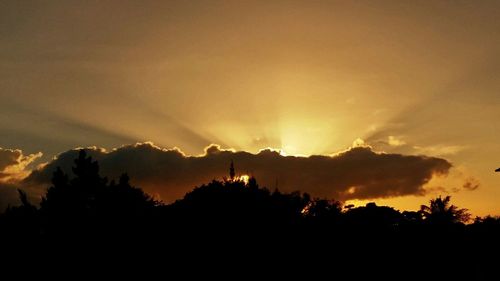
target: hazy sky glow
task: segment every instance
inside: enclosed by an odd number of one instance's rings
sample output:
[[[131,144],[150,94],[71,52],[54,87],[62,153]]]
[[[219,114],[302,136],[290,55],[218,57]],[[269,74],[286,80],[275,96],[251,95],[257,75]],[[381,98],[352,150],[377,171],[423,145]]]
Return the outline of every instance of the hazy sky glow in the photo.
[[[255,153],[266,147],[280,149],[287,155],[331,155],[348,147],[359,137],[375,151],[408,155],[426,155],[445,159],[454,165],[447,178],[433,179],[427,187],[431,192],[424,196],[406,196],[374,201],[413,210],[433,196],[450,192],[456,205],[468,207],[476,215],[500,214],[500,175],[493,172],[500,163],[500,1],[475,1],[60,1],[0,1],[0,148],[19,149],[27,155],[43,152],[42,156],[27,167],[48,161],[58,154],[76,147],[97,146],[109,149],[150,140],[160,147],[178,147],[188,155],[200,155],[208,144],[217,143],[223,147]],[[461,188],[468,183],[475,188]]]

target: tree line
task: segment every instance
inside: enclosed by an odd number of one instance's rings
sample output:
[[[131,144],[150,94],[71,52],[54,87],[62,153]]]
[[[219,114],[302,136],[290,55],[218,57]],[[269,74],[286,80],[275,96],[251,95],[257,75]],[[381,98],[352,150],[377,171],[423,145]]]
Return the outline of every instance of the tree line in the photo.
[[[469,257],[481,255],[486,251],[497,251],[500,234],[500,218],[489,216],[472,219],[468,211],[452,204],[449,196],[432,199],[418,211],[399,211],[389,206],[377,206],[374,202],[361,207],[345,206],[339,201],[312,197],[308,194],[299,192],[285,193],[259,186],[255,177],[243,181],[236,177],[232,162],[229,177],[198,186],[175,203],[165,204],[156,200],[138,188],[131,185],[127,174],[123,174],[116,182],[100,175],[98,163],[81,150],[72,170],[75,177],[70,177],[59,168],[53,173],[52,183],[38,206],[29,201],[25,192],[19,191],[21,205],[9,207],[0,217],[0,235],[14,241],[35,242],[41,244],[81,241],[104,244],[126,241],[127,245],[140,245],[145,241],[174,241],[172,248],[186,247],[198,249],[225,250],[232,249],[237,245],[241,251],[254,251],[258,249],[278,249],[293,256],[300,254],[312,255],[318,252],[331,251],[338,254],[352,254],[352,249],[392,250],[404,256],[407,252],[420,253],[442,247],[449,253],[465,253]],[[475,269],[466,272],[473,274],[488,271],[488,262],[474,260]]]

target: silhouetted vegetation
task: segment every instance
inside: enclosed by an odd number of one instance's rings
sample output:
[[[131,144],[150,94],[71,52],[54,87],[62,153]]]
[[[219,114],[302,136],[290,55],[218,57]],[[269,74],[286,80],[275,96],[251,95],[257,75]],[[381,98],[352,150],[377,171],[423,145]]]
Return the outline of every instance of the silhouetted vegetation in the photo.
[[[450,204],[451,197],[447,195],[444,199],[440,197],[430,200],[429,206],[423,205],[421,207],[421,212],[426,222],[431,224],[438,225],[445,225],[461,223],[465,223],[470,220],[470,215],[466,209],[460,209],[455,206]]]
[[[95,243],[122,243],[128,246],[149,243],[147,247],[155,247],[162,243],[170,243],[169,250],[223,252],[229,249],[233,252],[260,254],[271,251],[275,258],[297,259],[302,258],[318,262],[324,254],[326,260],[336,257],[372,266],[380,261],[366,258],[372,254],[391,253],[385,261],[402,270],[415,270],[415,263],[422,263],[420,256],[428,255],[424,264],[418,264],[417,276],[439,271],[444,266],[460,266],[448,260],[438,260],[440,255],[445,259],[457,254],[467,266],[456,272],[458,276],[485,276],[494,273],[494,268],[487,260],[479,258],[489,254],[497,254],[500,235],[500,217],[475,218],[469,225],[470,216],[465,209],[461,209],[451,204],[449,196],[432,199],[428,205],[423,205],[419,211],[398,211],[393,208],[370,203],[363,207],[345,206],[339,201],[316,198],[300,192],[284,193],[259,186],[256,179],[252,177],[246,183],[238,178],[231,162],[229,178],[213,181],[195,188],[181,199],[171,204],[158,202],[138,188],[131,186],[129,177],[125,173],[115,183],[100,175],[98,163],[94,161],[82,149],[73,168],[74,177],[70,178],[60,168],[54,172],[51,185],[37,207],[28,201],[26,193],[19,191],[21,205],[8,208],[0,218],[1,235],[13,241],[36,241],[41,244],[90,242]]]

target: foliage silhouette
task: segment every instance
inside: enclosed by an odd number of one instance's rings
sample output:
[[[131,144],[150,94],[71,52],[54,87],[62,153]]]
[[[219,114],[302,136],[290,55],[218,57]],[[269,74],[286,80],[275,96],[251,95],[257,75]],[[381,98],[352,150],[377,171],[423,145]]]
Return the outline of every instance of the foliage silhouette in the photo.
[[[232,161],[229,170],[229,178],[213,181],[195,188],[181,199],[171,204],[164,204],[155,200],[140,189],[132,186],[128,174],[122,174],[117,183],[100,175],[98,163],[87,156],[85,150],[81,150],[74,164],[71,177],[58,168],[53,175],[51,185],[42,199],[39,208],[29,202],[25,192],[19,191],[21,206],[9,207],[0,217],[0,234],[12,241],[38,241],[35,245],[72,245],[85,242],[101,249],[113,244],[130,249],[135,246],[143,249],[145,242],[152,243],[158,247],[166,242],[172,256],[177,257],[192,253],[240,257],[244,253],[251,255],[259,255],[262,260],[271,263],[277,260],[285,260],[291,264],[300,260],[303,267],[307,261],[315,265],[341,257],[343,262],[354,261],[357,267],[364,267],[371,275],[379,271],[387,276],[399,270],[413,272],[415,265],[421,263],[423,256],[427,261],[424,268],[420,267],[415,277],[424,277],[430,274],[444,278],[485,276],[494,273],[494,267],[487,259],[475,258],[493,254],[499,250],[500,219],[496,217],[476,218],[472,224],[466,225],[470,216],[465,209],[461,209],[451,204],[449,196],[432,199],[429,206],[421,206],[420,211],[399,211],[387,206],[378,206],[373,202],[357,208],[334,200],[313,198],[301,192],[283,193],[278,190],[272,191],[259,185],[253,176],[246,183],[237,176]],[[449,255],[465,255],[463,261],[472,266],[459,268],[456,262],[429,258],[428,254],[438,250]],[[347,270],[337,260],[337,270]],[[448,271],[442,272],[443,266],[448,266]]]
[[[99,167],[97,162],[86,156],[85,150],[81,150],[72,170],[75,176],[72,180],[68,180],[68,176],[59,168],[53,173],[52,184],[47,191],[40,204],[40,212],[43,219],[43,230],[48,233],[55,233],[62,234],[68,232],[78,233],[87,232],[102,232],[102,228],[120,230],[129,224],[138,223],[147,213],[152,211],[157,202],[141,190],[130,185],[128,175],[124,174],[120,177],[118,185],[113,182],[109,183],[107,179],[99,175]]]
[[[469,221],[470,215],[467,211],[467,209],[460,209],[455,206],[450,204],[451,197],[447,196],[443,199],[440,195],[439,198],[431,199],[429,206],[423,205],[421,207],[421,212],[426,221],[431,224],[440,225],[446,225],[460,223],[465,223]]]

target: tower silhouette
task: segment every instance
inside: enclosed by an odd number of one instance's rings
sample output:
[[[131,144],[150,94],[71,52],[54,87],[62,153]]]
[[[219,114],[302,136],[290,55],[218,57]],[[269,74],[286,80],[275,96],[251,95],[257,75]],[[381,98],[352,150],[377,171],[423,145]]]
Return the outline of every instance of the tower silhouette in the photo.
[[[230,179],[232,182],[235,178],[235,172],[233,160],[231,160],[231,162],[229,172]]]

